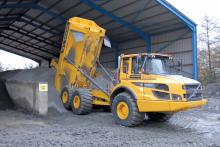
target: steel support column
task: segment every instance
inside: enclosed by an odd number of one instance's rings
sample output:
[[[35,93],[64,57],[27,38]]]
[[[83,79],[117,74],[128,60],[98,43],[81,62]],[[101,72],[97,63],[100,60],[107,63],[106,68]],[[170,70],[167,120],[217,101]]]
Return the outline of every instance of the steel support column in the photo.
[[[198,54],[197,47],[197,33],[196,26],[192,32],[192,43],[193,55],[192,59],[193,57],[193,75],[194,79],[196,79],[197,81],[198,77],[198,63],[197,58]]]

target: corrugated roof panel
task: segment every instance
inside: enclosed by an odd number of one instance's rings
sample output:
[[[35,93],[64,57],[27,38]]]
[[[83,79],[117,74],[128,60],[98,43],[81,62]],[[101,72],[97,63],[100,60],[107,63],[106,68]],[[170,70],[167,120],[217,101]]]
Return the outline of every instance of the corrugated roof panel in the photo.
[[[14,15],[18,14],[22,16],[21,18],[27,22],[22,22],[22,20],[13,20],[1,21],[0,25],[2,24],[11,28],[11,31],[4,30],[3,32],[9,34],[17,38],[21,41],[23,40],[27,40],[28,44],[32,45],[36,43],[41,46],[44,46],[45,49],[50,49],[55,51],[59,50],[62,40],[63,33],[65,24],[65,18],[69,18],[75,16],[82,16],[86,18],[91,19],[95,21],[102,26],[107,29],[107,34],[117,43],[125,41],[128,42],[129,39],[141,39],[141,33],[150,34],[156,34],[176,29],[185,28],[189,28],[180,18],[175,15],[156,0],[106,0],[98,1],[88,0],[102,9],[107,10],[106,13],[110,13],[114,15],[118,20],[116,21],[108,16],[99,11],[95,10],[90,6],[86,4],[79,0],[70,1],[66,0],[58,1],[60,0],[39,0],[39,2],[34,4],[37,6],[36,9],[30,8],[16,8],[18,1],[14,1],[10,4],[14,5],[13,7],[0,9],[0,15],[7,19],[6,14]],[[33,50],[39,50],[38,54],[45,55],[38,49],[32,49],[27,46],[19,46],[27,49],[31,49],[32,52],[37,53]],[[19,4],[29,3],[27,4],[34,3],[34,1],[26,0],[21,0]],[[131,25],[130,29],[127,29],[126,22]],[[138,31],[134,31],[134,27],[140,30]],[[6,4],[9,4],[10,2],[6,0]],[[121,19],[123,23],[117,21]],[[48,56],[52,58],[52,55]]]

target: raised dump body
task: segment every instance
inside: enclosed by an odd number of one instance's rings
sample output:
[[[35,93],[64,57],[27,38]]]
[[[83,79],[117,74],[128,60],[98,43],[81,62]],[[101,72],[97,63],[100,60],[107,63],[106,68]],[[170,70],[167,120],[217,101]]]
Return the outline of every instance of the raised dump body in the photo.
[[[53,66],[56,67],[57,73],[56,72],[55,85],[56,88],[59,92],[66,84],[71,85],[77,87],[88,87],[90,83],[85,76],[89,76],[90,78],[94,78],[95,72],[96,74],[97,63],[105,35],[105,30],[97,25],[95,22],[85,19],[75,17],[68,20],[65,31],[60,55],[59,60],[53,60],[52,63]]]

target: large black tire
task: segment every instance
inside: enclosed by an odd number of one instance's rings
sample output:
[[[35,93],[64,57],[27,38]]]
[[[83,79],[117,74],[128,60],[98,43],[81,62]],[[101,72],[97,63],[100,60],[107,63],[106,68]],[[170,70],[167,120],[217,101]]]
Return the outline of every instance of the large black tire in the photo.
[[[82,115],[90,113],[92,109],[93,104],[92,103],[92,99],[93,101],[92,95],[91,95],[89,90],[84,88],[80,88],[76,89],[72,96],[71,101],[71,105],[73,113],[78,115]],[[77,108],[75,104],[74,106],[74,102],[76,98],[79,99],[79,104]]]
[[[169,120],[172,116],[172,114],[159,113],[149,112],[151,113],[146,113],[149,119],[153,121],[160,122],[165,122]]]
[[[71,110],[71,98],[74,91],[74,89],[69,87],[70,86],[66,86],[62,89],[60,97],[63,105],[67,110]],[[67,93],[67,99],[65,102],[63,99],[64,93]]]
[[[140,113],[138,110],[137,105],[134,99],[131,95],[125,92],[118,94],[113,100],[113,102],[111,106],[111,111],[113,114],[114,119],[116,123],[121,125],[124,126],[129,127],[136,126],[142,123],[144,119],[144,113]],[[117,109],[117,108],[120,104],[120,102],[125,103],[126,103],[129,110],[128,113],[129,111],[127,118],[123,119],[121,119],[118,113],[119,113]]]

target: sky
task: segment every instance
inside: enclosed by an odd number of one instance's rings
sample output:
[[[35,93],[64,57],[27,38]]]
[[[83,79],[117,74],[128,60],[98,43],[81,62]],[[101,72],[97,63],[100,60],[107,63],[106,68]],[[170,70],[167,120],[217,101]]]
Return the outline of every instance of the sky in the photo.
[[[179,10],[182,12],[196,23],[198,24],[201,23],[202,18],[206,15],[214,18],[218,19],[219,22],[220,20],[220,12],[219,8],[220,4],[220,0],[166,0],[169,2]]]
[[[178,9],[191,19],[197,24],[199,24],[201,23],[202,18],[206,15],[217,20],[220,24],[220,0],[166,0],[169,2]],[[12,68],[23,68],[27,65],[30,64],[37,65],[37,63],[29,59],[3,51],[0,50],[0,64],[1,62],[3,66],[6,67],[10,66]],[[198,33],[200,29],[200,26],[198,25]]]
[[[31,64],[34,66],[37,66],[38,64],[38,63],[30,59],[26,58],[23,57],[18,55],[14,54],[1,50],[0,51],[0,63],[2,64],[3,68],[12,69],[22,69],[26,67]]]

